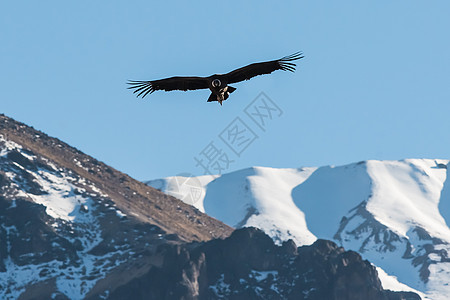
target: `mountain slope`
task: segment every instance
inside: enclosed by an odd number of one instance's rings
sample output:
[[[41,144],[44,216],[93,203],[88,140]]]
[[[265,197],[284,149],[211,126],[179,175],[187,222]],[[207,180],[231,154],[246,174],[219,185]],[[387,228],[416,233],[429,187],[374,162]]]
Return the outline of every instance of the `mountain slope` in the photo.
[[[450,292],[450,261],[448,257],[450,250],[450,231],[444,218],[449,215],[450,197],[447,169],[448,160],[431,160],[413,159],[401,161],[368,161],[337,167],[330,166],[318,168],[279,169],[256,167],[218,176],[200,177],[196,181],[202,190],[194,206],[229,225],[239,227],[254,226],[262,229],[276,241],[282,241],[291,238],[299,244],[309,244],[317,238],[332,239],[345,248],[357,251],[388,273],[395,276],[402,282],[413,288],[426,293],[433,299],[445,299]],[[184,182],[182,178],[171,178],[147,182],[152,186],[173,195],[181,190],[175,183]]]
[[[196,209],[145,185],[123,173],[118,171],[66,144],[57,139],[50,137],[43,133],[5,116],[0,114],[0,133],[6,141],[16,143],[17,147],[47,160],[56,165],[57,168],[64,168],[89,181],[104,193],[113,199],[118,208],[142,221],[154,224],[169,232],[176,232],[185,241],[197,240],[206,240],[229,235],[231,229],[222,223],[201,214]],[[189,216],[197,216],[195,218]]]
[[[91,293],[104,293],[126,283],[152,267],[151,258],[159,245],[176,244],[193,241],[201,241],[228,236],[233,229],[174,198],[155,190],[53,138],[4,116],[0,117],[0,299],[83,299]]]

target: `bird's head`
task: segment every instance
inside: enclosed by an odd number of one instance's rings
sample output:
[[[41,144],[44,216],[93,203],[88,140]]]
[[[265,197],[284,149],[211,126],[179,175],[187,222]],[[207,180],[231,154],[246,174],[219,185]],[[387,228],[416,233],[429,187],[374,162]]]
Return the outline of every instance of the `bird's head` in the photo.
[[[214,79],[212,82],[212,86],[216,88],[216,87],[220,87],[221,85],[221,81],[218,79]]]

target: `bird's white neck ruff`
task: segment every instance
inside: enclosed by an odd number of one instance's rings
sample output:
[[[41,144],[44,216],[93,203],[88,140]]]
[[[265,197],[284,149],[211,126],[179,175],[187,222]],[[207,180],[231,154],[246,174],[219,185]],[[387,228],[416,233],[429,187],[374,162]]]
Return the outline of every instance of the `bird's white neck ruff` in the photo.
[[[214,87],[218,87],[221,86],[221,81],[218,79],[214,79],[212,82],[212,86]]]

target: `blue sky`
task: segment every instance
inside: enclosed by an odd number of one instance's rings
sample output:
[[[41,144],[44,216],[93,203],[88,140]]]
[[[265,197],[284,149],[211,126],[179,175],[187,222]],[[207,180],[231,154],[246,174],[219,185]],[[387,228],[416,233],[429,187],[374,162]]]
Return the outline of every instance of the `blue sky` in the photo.
[[[144,180],[183,173],[203,174],[194,159],[212,142],[233,160],[226,172],[251,166],[293,167],[342,164],[369,159],[450,158],[450,117],[450,38],[450,3],[446,1],[296,1],[220,2],[204,1],[64,2],[58,1],[24,2],[2,1],[0,5],[0,100],[2,112],[60,139],[138,179]],[[233,85],[238,89],[222,107],[215,103],[206,103],[210,91],[172,92],[156,92],[143,100],[135,97],[126,87],[127,79],[145,80],[158,79],[178,75],[208,75],[226,72],[252,62],[276,59],[300,50],[306,58],[299,62],[296,73],[278,72]],[[220,140],[219,135],[238,116],[259,136],[238,157]],[[245,115],[244,110],[263,91],[283,112],[282,116],[270,120],[264,133]]]

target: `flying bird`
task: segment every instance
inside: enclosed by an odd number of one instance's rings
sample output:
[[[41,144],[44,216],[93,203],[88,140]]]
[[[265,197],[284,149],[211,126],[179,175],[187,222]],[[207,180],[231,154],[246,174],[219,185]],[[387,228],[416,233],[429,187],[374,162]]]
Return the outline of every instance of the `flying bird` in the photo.
[[[137,97],[141,96],[143,98],[147,95],[159,90],[169,91],[176,90],[188,91],[186,90],[211,89],[211,94],[206,102],[211,102],[218,101],[222,106],[222,102],[228,99],[229,95],[237,89],[228,85],[250,79],[259,75],[269,74],[277,70],[295,72],[295,65],[292,61],[298,60],[304,57],[301,52],[298,52],[277,60],[255,63],[237,69],[225,74],[215,74],[208,77],[183,77],[177,76],[164,79],[148,81],[129,81],[130,87],[127,88],[134,90],[133,93],[137,93]]]

